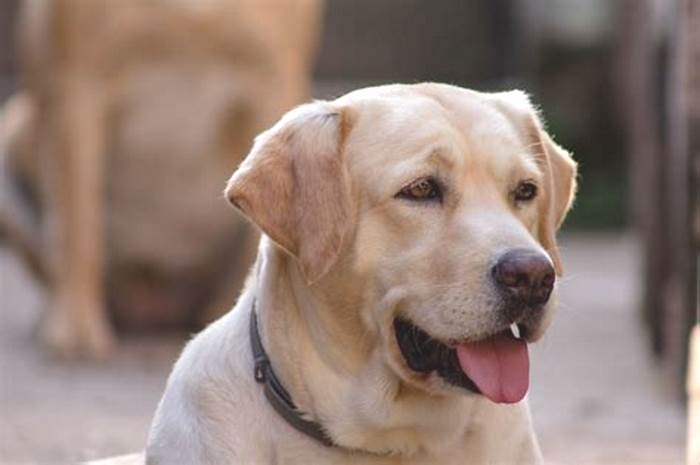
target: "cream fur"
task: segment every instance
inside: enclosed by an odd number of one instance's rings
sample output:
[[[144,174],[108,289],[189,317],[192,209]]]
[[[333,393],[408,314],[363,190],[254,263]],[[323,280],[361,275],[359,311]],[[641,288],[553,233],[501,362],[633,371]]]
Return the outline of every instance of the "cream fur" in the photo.
[[[236,307],[189,343],[173,371],[153,423],[146,452],[147,464],[191,463],[370,464],[542,464],[526,401],[506,407],[446,384],[434,375],[422,377],[406,368],[393,335],[392,320],[403,314],[434,336],[449,341],[476,339],[495,332],[497,323],[492,306],[495,291],[487,276],[494,259],[511,247],[528,247],[545,253],[543,224],[558,225],[562,218],[542,218],[568,210],[574,188],[556,190],[553,186],[573,185],[574,165],[564,151],[543,150],[541,124],[522,93],[484,94],[440,84],[366,88],[331,102],[318,102],[299,107],[258,138],[251,154],[228,183],[227,196],[263,233],[256,266]],[[275,370],[300,409],[322,424],[339,447],[329,449],[289,427],[268,404],[253,377],[247,323],[255,297],[262,338]],[[445,184],[443,205],[419,205],[393,197],[405,184],[429,174]],[[535,180],[544,192],[532,204],[514,205],[509,193],[522,178]],[[543,318],[530,326],[532,342],[543,334],[554,310],[552,298]],[[564,163],[572,169],[563,175],[551,167]],[[317,259],[308,256],[310,249],[323,256]]]

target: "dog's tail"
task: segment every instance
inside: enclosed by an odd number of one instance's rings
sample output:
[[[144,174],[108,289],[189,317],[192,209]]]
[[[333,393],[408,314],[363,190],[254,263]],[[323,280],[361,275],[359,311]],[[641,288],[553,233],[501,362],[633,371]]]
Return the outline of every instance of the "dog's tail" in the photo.
[[[46,267],[41,257],[36,221],[32,219],[31,210],[17,188],[15,180],[15,169],[18,159],[18,153],[28,149],[27,139],[32,136],[32,129],[36,120],[36,105],[31,96],[25,92],[18,92],[9,98],[0,108],[0,240],[8,243],[16,250],[27,265],[30,272],[38,279],[43,282],[49,281]]]

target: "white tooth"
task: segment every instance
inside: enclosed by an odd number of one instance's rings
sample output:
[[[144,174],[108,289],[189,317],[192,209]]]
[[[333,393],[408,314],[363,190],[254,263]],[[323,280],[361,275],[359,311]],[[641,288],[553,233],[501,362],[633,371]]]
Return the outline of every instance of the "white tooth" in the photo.
[[[514,323],[509,326],[514,337],[519,339],[520,337],[520,332],[518,327],[517,324]]]

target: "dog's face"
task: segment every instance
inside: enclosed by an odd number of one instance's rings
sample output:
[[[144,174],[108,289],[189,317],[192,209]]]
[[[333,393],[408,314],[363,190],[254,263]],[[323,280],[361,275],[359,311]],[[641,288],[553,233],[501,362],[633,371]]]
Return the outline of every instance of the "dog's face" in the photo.
[[[526,394],[528,379],[527,342],[535,341],[544,333],[553,313],[560,259],[553,236],[571,203],[575,185],[575,166],[569,155],[551,141],[523,93],[484,94],[444,85],[426,85],[377,87],[354,92],[331,103],[317,103],[296,109],[258,140],[252,154],[230,180],[226,195],[279,245],[294,256],[307,280],[321,287],[327,279],[361,284],[363,329],[376,334],[386,362],[399,377],[417,388],[436,393],[463,389],[480,392],[496,402],[517,402]]]

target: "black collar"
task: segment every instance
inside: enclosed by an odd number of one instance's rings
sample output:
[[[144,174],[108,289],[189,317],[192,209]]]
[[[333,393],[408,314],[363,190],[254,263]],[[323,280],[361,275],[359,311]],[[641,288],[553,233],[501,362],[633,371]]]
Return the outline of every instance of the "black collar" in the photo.
[[[257,383],[264,384],[264,392],[269,402],[276,412],[291,426],[297,430],[313,438],[326,446],[335,446],[335,444],[318,422],[307,420],[302,417],[303,413],[296,408],[289,394],[275,375],[268,357],[263,347],[259,334],[254,299],[250,319],[250,339],[254,360],[254,377]]]

